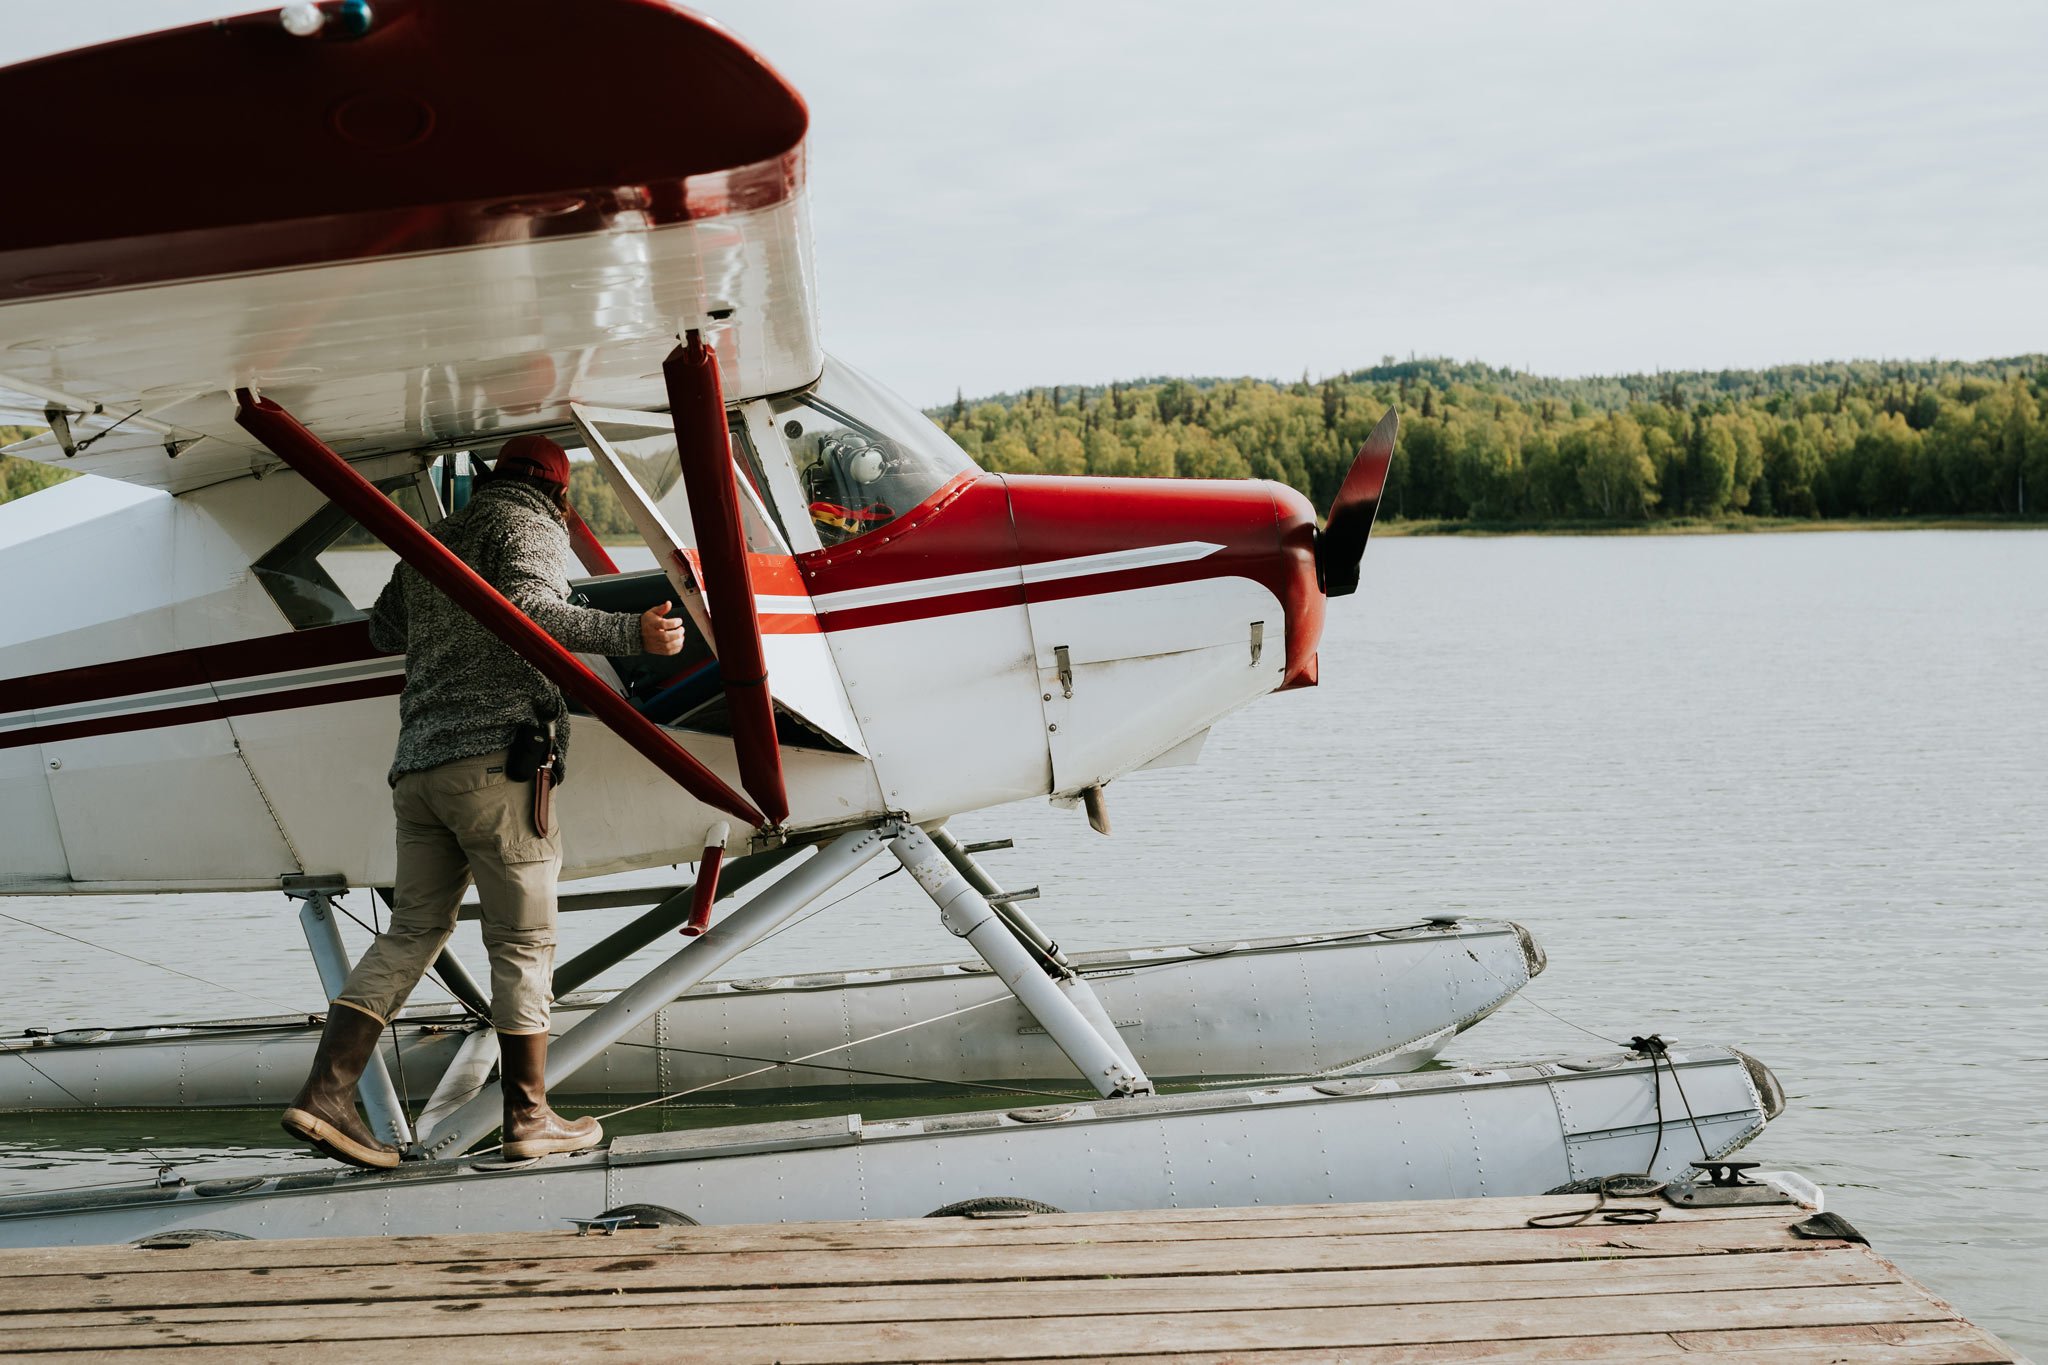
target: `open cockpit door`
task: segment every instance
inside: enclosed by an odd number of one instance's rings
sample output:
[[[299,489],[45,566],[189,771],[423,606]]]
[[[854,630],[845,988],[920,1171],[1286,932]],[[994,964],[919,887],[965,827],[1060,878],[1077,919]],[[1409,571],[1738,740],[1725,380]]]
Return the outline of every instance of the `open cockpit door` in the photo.
[[[657,721],[688,725],[708,710],[718,711],[718,627],[705,592],[708,568],[699,556],[686,481],[672,476],[678,445],[669,413],[572,405],[571,412],[593,458],[669,582],[705,651],[689,645],[663,700],[650,708]],[[865,757],[867,750],[836,665],[818,626],[816,612],[787,542],[760,496],[748,461],[735,459],[735,473],[748,579],[754,599],[771,698],[781,721],[792,720],[831,746]],[[735,446],[747,438],[735,430]]]
[[[717,644],[702,590],[701,570],[685,544],[627,462],[652,462],[674,454],[676,442],[667,414],[571,405],[570,412],[597,466],[677,594],[677,601],[715,657]]]

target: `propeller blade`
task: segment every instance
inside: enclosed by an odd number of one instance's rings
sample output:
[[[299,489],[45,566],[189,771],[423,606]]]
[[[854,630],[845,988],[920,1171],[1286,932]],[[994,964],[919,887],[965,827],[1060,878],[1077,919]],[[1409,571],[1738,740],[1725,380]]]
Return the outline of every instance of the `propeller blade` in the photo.
[[[1327,597],[1347,595],[1355,591],[1359,581],[1359,568],[1378,509],[1395,448],[1398,426],[1398,414],[1390,407],[1360,449],[1335,498],[1314,547],[1318,576]]]

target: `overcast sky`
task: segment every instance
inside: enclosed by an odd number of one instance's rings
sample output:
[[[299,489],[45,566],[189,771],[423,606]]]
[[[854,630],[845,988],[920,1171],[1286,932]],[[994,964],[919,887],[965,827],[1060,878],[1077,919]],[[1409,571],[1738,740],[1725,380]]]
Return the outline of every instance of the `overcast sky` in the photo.
[[[1563,375],[1857,357],[1982,357],[2048,349],[2048,5],[1999,0],[1942,3],[1358,3],[1267,0],[1264,4],[714,0],[702,7],[748,39],[808,97],[819,287],[826,345],[923,404],[990,391],[1163,374],[1317,376],[1408,354],[1446,354]],[[0,62],[241,8],[218,0],[7,0]],[[602,98],[602,73],[562,72],[565,98]]]

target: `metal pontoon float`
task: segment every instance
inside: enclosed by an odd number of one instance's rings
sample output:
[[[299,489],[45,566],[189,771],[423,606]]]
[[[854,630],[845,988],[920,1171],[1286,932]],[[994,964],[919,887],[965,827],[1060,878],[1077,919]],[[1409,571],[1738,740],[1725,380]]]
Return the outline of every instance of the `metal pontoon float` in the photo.
[[[1544,967],[1543,952],[1524,928],[1505,921],[1440,919],[1387,929],[1072,954],[1148,1074],[1169,1085],[1214,1084],[1283,1077],[1395,1073],[1423,1066],[1457,1033],[1491,1014]],[[635,1099],[704,1087],[706,1100],[769,1101],[882,1094],[918,1085],[1075,1086],[1072,1065],[983,961],[705,982],[663,1006],[555,1088],[556,1095],[579,1102]],[[0,1112],[274,1106],[285,1104],[310,1065],[320,1028],[301,1015],[164,1025],[39,1031],[0,1041]],[[385,1052],[387,1074],[405,1077],[407,1102],[430,1105],[480,1083],[492,1059],[488,1024],[457,1006],[406,1009]],[[573,1028],[616,992],[575,993],[556,1003],[557,1028]],[[924,1018],[944,1020],[943,1026],[902,1029]]]
[[[114,1243],[191,1228],[249,1237],[372,1236],[543,1229],[641,1204],[676,1222],[728,1223],[911,1217],[970,1200],[1023,1199],[1070,1212],[1537,1194],[1577,1180],[1639,1170],[1672,1181],[1697,1157],[1722,1158],[1754,1137],[1782,1108],[1782,1093],[1766,1067],[1732,1048],[1705,1046],[1508,1066],[1099,1101],[874,1122],[852,1115],[620,1138],[592,1153],[505,1164],[490,1156],[414,1162],[386,1172],[297,1171],[164,1185],[138,1184],[0,1199],[0,1246]]]

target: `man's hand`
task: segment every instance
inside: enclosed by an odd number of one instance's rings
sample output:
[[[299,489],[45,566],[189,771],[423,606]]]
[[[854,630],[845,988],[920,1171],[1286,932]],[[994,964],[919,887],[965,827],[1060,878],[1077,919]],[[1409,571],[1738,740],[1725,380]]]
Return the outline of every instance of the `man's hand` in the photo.
[[[644,652],[653,655],[675,655],[681,652],[685,639],[684,622],[667,617],[672,602],[664,601],[642,613],[640,622]]]

